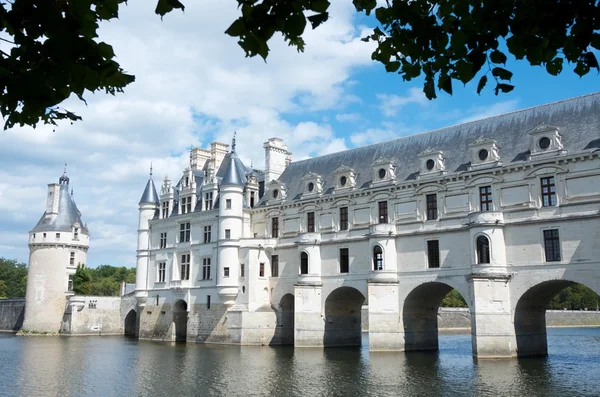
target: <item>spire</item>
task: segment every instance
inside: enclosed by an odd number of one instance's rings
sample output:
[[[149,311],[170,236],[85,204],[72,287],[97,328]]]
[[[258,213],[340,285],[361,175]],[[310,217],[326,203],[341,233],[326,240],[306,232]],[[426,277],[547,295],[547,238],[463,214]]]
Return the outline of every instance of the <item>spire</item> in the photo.
[[[63,174],[59,179],[59,184],[64,185],[68,185],[69,183],[69,179],[67,175],[67,163],[65,163],[64,166],[64,170]]]
[[[151,180],[153,173],[152,161],[150,164],[150,172],[149,174]]]
[[[234,185],[243,186],[246,184],[247,180],[245,173],[245,168],[243,164],[235,152],[234,151],[225,158],[228,163],[222,178],[221,185]]]
[[[232,153],[235,153],[236,141],[236,131],[234,131],[234,134],[232,140]]]
[[[142,196],[140,200],[139,205],[146,204],[154,204],[158,205],[159,201],[155,186],[153,182],[152,178],[153,170],[151,162],[150,169],[149,178],[146,186]]]

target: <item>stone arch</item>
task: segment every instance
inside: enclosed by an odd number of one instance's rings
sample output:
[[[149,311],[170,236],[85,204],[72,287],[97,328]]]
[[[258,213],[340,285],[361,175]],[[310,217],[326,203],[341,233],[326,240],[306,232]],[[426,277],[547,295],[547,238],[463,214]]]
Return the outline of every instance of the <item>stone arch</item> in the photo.
[[[539,283],[529,287],[519,298],[516,302],[513,315],[518,357],[544,356],[548,356],[547,340],[546,317],[546,311],[552,299],[560,292],[568,287],[580,284],[588,287],[598,294],[600,290],[597,286],[588,285],[587,284],[566,279],[551,279]]]
[[[438,311],[443,299],[454,287],[443,282],[433,281],[421,284],[412,290],[405,298],[402,311],[402,317],[404,329],[406,351],[427,350],[439,350],[438,337]],[[469,301],[457,287],[457,291],[464,297],[468,305]]]
[[[477,264],[491,264],[491,241],[489,237],[482,233],[475,236],[475,259]]]
[[[188,315],[187,311],[188,307],[187,303],[183,300],[177,300],[173,305],[173,338],[175,342],[186,342],[187,338],[187,325]]]
[[[283,345],[294,345],[295,296],[290,293],[286,293],[281,299],[274,309],[277,317],[277,321],[274,338],[270,344]]]
[[[137,312],[133,309],[131,309],[126,316],[124,320],[124,335],[128,337],[136,337],[137,325]]]
[[[372,245],[371,249],[372,267],[371,265],[372,270],[376,271],[378,270],[382,270],[385,268],[384,255],[384,250],[381,244],[377,243]]]
[[[325,308],[324,313],[325,327],[323,344],[325,347],[340,346],[360,346],[362,337],[361,324],[361,312],[362,306],[366,299],[364,295],[356,288],[346,286],[342,286],[332,291],[327,297],[325,301]]]
[[[300,263],[299,274],[303,275],[305,274],[309,274],[310,266],[310,257],[307,251],[305,250],[304,250],[300,252]]]

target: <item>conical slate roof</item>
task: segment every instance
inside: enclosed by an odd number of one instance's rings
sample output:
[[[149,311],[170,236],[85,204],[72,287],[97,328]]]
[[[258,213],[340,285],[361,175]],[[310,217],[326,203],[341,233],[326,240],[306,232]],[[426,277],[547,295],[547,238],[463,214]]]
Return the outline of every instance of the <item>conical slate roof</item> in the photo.
[[[246,174],[246,168],[238,157],[235,152],[231,152],[225,157],[224,161],[227,161],[225,171],[222,178],[221,185],[230,185],[245,186],[247,181]]]
[[[139,205],[146,204],[159,204],[159,200],[157,192],[154,184],[152,179],[151,177],[148,181],[142,196],[139,202]]]
[[[71,231],[75,224],[78,223],[82,234],[89,234],[89,232],[81,220],[81,214],[69,192],[69,184],[63,184],[60,186],[59,197],[58,215],[50,216],[44,214],[32,230],[32,232],[63,231]]]

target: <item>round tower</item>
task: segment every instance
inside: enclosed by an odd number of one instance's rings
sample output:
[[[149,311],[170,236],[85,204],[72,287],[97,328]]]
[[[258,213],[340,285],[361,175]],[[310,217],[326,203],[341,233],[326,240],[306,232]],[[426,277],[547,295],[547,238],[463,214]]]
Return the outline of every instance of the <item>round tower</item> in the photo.
[[[86,225],[81,220],[81,215],[69,191],[69,180],[65,170],[58,183],[49,184],[47,197],[46,210],[37,224],[29,233],[29,245],[30,251],[27,281],[26,300],[23,331],[56,333],[60,330],[68,296],[73,295],[72,285],[72,277],[76,270],[78,265],[85,265],[89,246],[89,232]]]
[[[227,167],[220,185],[219,200],[218,262],[217,275],[217,284],[218,292],[221,302],[225,305],[233,304],[238,292],[239,260],[239,249],[243,231],[244,187],[246,183],[245,167],[235,152],[235,139],[232,145],[232,151],[229,155]]]
[[[147,297],[148,285],[148,264],[150,252],[150,227],[149,222],[156,216],[159,205],[159,199],[152,177],[152,166],[150,169],[150,176],[142,196],[139,202],[139,216],[136,270],[136,285],[135,289],[137,298],[140,304],[144,304]]]

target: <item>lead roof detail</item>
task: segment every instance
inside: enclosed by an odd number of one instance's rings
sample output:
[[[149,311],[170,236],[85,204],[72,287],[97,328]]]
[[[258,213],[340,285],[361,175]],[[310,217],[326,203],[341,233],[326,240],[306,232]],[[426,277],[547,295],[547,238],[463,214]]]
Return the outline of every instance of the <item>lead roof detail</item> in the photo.
[[[292,200],[300,200],[305,189],[303,177],[311,172],[322,176],[324,184],[323,189],[326,194],[334,194],[334,171],[343,165],[353,169],[356,173],[356,189],[370,188],[373,177],[371,164],[380,157],[391,159],[396,164],[396,181],[400,183],[416,180],[420,171],[419,154],[429,147],[443,152],[445,168],[448,174],[468,172],[471,160],[469,148],[470,144],[480,137],[495,140],[499,148],[499,155],[503,165],[517,164],[528,161],[531,146],[528,132],[541,124],[560,126],[564,151],[571,153],[598,150],[600,146],[600,93],[589,95],[518,111],[511,113],[384,142],[291,163],[277,180],[288,186],[288,198]]]
[[[83,224],[81,217],[81,213],[78,209],[72,197],[69,193],[69,185],[66,183],[60,185],[59,196],[58,215],[48,215],[44,213],[36,225],[32,230],[32,232],[44,232],[51,231],[62,232],[60,231],[68,232],[72,231],[74,227],[79,227],[82,234],[89,234],[87,226]]]

